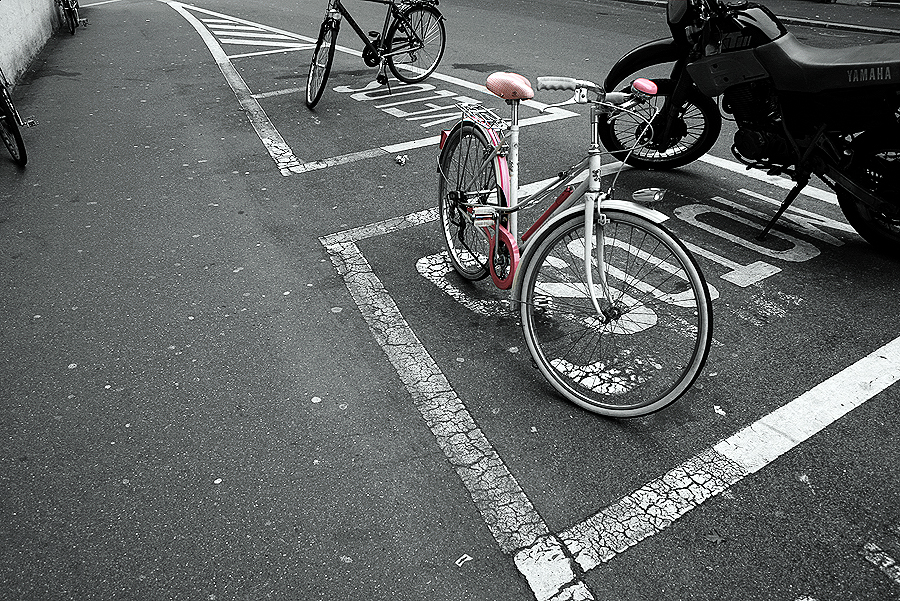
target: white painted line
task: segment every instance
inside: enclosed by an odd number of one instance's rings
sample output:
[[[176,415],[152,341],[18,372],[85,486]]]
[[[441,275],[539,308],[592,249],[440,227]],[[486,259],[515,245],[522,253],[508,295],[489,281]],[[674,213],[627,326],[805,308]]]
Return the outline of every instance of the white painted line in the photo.
[[[541,537],[549,533],[546,525],[503,462],[472,418],[467,409],[411,328],[357,246],[356,241],[378,235],[420,225],[422,218],[432,219],[434,212],[422,212],[397,220],[392,220],[320,238],[374,336],[397,372],[448,459],[455,468],[502,550],[507,553],[532,545]]]
[[[896,586],[900,587],[900,565],[890,556],[877,545],[871,542],[865,544],[862,553],[866,560],[876,567]]]
[[[765,182],[787,190],[791,189],[795,186],[795,182],[785,177],[770,175],[758,169],[747,169],[746,165],[733,161],[716,157],[707,154],[702,156],[699,160],[715,166]],[[812,197],[827,203],[837,205],[837,199],[834,193],[822,190],[813,186],[809,185],[800,193],[806,196]]]
[[[313,45],[297,45],[292,47],[278,48],[263,51],[234,54],[228,56],[229,59],[235,59],[260,56],[267,55],[285,53],[305,50],[310,49]],[[254,97],[258,97],[259,95],[254,94]]]
[[[308,49],[312,47],[310,44],[299,44],[295,42],[286,42],[243,39],[220,37],[218,41],[223,44],[234,45],[256,46],[271,47],[294,49]]]
[[[588,571],[609,560],[647,537],[657,534],[683,515],[747,476],[759,470],[900,380],[900,338],[897,338],[813,388],[796,399],[690,459],[676,468],[559,535],[583,570]]]
[[[106,4],[115,3],[120,1],[122,0],[102,0],[104,1],[95,2],[87,4],[80,4],[81,9],[82,8],[93,7]]]
[[[289,169],[300,164],[290,148],[274,126],[257,100],[253,98],[248,87],[210,31],[192,14],[187,10],[189,6],[173,0],[160,0],[166,3],[182,15],[185,20],[192,25],[204,41],[242,107],[246,112],[251,123],[272,158],[283,174]],[[193,10],[218,16],[225,16],[195,7],[189,7]]]
[[[270,33],[261,33],[258,31],[251,32],[247,31],[237,31],[231,28],[225,29],[217,27],[209,27],[213,32],[222,36],[231,36],[242,39],[257,39],[264,42],[272,40],[288,40],[293,38],[282,34]],[[309,47],[314,45],[304,43],[304,46]],[[219,41],[226,41],[223,37]],[[295,44],[298,42],[292,42]]]

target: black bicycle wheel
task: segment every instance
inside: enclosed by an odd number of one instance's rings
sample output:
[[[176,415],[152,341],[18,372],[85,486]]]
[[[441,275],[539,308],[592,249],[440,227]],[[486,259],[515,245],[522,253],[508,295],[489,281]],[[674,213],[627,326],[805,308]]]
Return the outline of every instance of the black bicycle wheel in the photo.
[[[339,29],[339,22],[329,17],[324,20],[320,29],[320,34],[313,53],[309,69],[306,88],[306,106],[313,109],[319,101],[324,91],[325,85],[329,75],[333,61],[335,49],[335,44]]]
[[[665,102],[675,83],[670,79],[649,76],[657,85],[659,92],[645,103],[632,108],[633,113],[622,113],[602,121],[598,126],[601,143],[618,159],[638,168],[653,169],[670,169],[682,166],[697,160],[713,146],[721,130],[721,119],[716,102],[700,93],[695,87],[691,89],[670,126],[669,134],[663,142],[648,141],[647,122]],[[635,78],[647,76],[639,70],[631,74],[622,81],[621,91],[628,91]],[[654,128],[666,127],[658,116],[652,123]],[[629,154],[636,142],[638,146]]]
[[[4,85],[0,84],[0,136],[3,140],[4,144],[10,153],[15,163],[21,167],[25,166],[27,162],[27,152],[17,123],[15,110],[7,89]]]
[[[539,235],[534,252],[528,254],[524,268],[520,309],[526,343],[541,372],[559,393],[587,410],[611,417],[633,417],[647,415],[677,400],[698,377],[707,357],[712,337],[712,311],[708,287],[696,262],[684,245],[662,227],[630,213],[602,210],[608,221],[603,225],[598,217],[594,222],[592,278],[601,313],[597,312],[589,293],[584,264],[585,237],[584,216],[580,212]],[[597,248],[602,247],[609,298],[603,293]]]
[[[416,83],[424,80],[437,68],[445,49],[445,29],[442,15],[437,9],[427,5],[414,5],[392,23],[387,34],[385,46],[386,50],[388,67],[395,77],[403,83]]]
[[[491,251],[484,233],[474,226],[471,208],[462,204],[492,204],[498,206],[506,206],[506,201],[500,187],[495,160],[485,164],[485,159],[490,155],[491,147],[483,132],[473,125],[465,124],[453,131],[446,141],[439,157],[438,209],[442,229],[449,256],[454,269],[464,278],[473,281],[482,279],[490,273],[488,263]]]
[[[78,24],[78,18],[77,11],[70,1],[65,1],[63,11],[65,16],[66,24],[70,34],[74,35]]]

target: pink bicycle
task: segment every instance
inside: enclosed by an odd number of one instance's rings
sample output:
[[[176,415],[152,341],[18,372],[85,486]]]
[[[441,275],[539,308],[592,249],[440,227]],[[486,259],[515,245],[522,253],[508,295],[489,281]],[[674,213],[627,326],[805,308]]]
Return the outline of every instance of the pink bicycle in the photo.
[[[645,79],[635,80],[629,92],[609,92],[589,81],[558,77],[538,77],[538,89],[572,91],[572,99],[554,105],[589,104],[590,145],[586,157],[526,198],[518,198],[519,105],[535,96],[529,80],[515,73],[495,73],[487,78],[487,88],[510,105],[509,123],[481,104],[459,105],[463,116],[451,130],[443,132],[439,160],[439,213],[449,258],[457,274],[470,281],[489,276],[498,288],[511,291],[512,304],[519,311],[527,345],[538,368],[560,394],[588,410],[608,416],[631,417],[653,413],[678,399],[695,382],[706,360],[712,337],[711,300],[706,282],[690,250],[662,225],[668,217],[637,202],[661,198],[662,189],[636,191],[633,202],[612,199],[613,184],[606,192],[601,189],[602,157],[597,131],[601,114],[610,121],[623,114],[638,115],[634,109],[656,94],[655,84]],[[553,200],[541,216],[519,237],[517,216],[523,208]]]

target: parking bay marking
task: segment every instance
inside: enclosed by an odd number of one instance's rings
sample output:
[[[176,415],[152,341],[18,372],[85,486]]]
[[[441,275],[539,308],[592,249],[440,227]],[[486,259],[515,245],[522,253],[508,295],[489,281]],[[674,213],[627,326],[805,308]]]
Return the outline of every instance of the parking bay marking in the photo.
[[[455,467],[503,552],[514,553],[514,561],[540,601],[558,596],[592,598],[563,549],[567,549],[585,572],[670,525],[674,520],[764,466],[900,379],[900,337],[779,409],[705,451],[608,508],[561,533],[552,534],[523,491],[466,410],[449,383],[407,323],[356,245],[357,241],[436,219],[433,210],[320,238],[374,334],[400,376],[449,460]],[[178,2],[163,0],[180,12],[200,33],[277,165],[284,169],[300,165],[212,35]],[[392,146],[354,154],[353,161],[393,151]],[[712,161],[718,166],[732,169],[737,163]],[[844,404],[839,403],[837,391],[845,395]],[[423,139],[412,144],[427,145]],[[193,10],[216,14],[191,6]]]
[[[455,468],[502,551],[511,555],[539,601],[554,599],[593,599],[579,574],[595,568],[643,540],[662,531],[680,517],[778,458],[900,379],[900,338],[893,340],[792,401],[702,452],[613,504],[560,533],[552,533],[515,478],[475,422],[430,354],[423,346],[357,245],[359,241],[436,221],[436,210],[429,210],[324,236],[320,238],[372,333],[400,377],[448,460]]]

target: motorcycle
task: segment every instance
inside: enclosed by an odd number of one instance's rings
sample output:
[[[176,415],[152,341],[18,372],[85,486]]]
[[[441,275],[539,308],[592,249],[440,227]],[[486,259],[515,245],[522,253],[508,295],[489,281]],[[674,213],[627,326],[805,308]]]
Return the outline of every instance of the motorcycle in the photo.
[[[668,0],[667,19],[672,36],[646,43],[628,52],[614,65],[605,80],[605,90],[625,89],[638,76],[648,77],[658,85],[657,106],[647,105],[646,112],[658,110],[650,125],[625,115],[606,118],[599,125],[599,138],[608,151],[636,168],[668,169],[682,166],[700,158],[713,146],[721,132],[723,112],[737,124],[731,151],[739,162],[775,175],[787,175],[796,183],[760,235],[762,239],[815,174],[833,189],[846,219],[866,241],[887,254],[900,256],[900,43],[875,44],[837,49],[816,48],[801,43],[767,7],[744,0],[727,3],[720,0]]]

